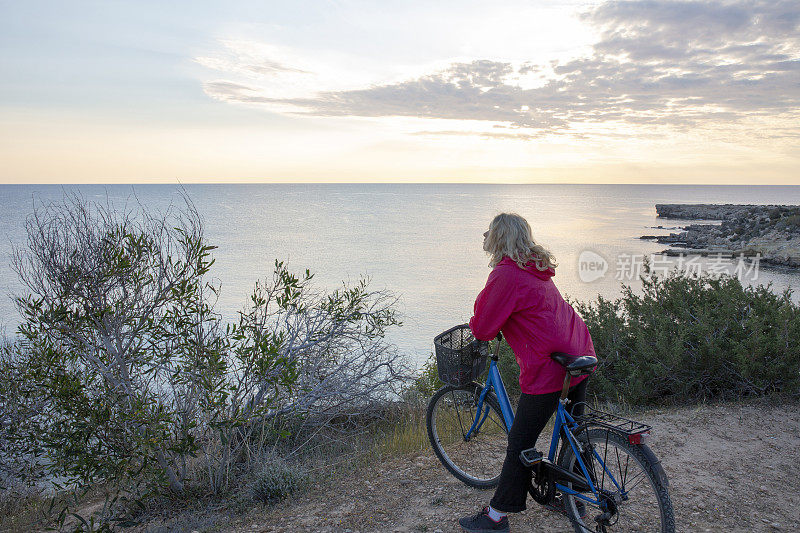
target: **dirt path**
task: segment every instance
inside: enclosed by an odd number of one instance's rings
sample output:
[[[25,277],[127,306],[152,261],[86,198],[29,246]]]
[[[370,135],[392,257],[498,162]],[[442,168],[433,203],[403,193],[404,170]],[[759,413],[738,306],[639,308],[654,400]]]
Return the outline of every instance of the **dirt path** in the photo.
[[[653,425],[652,448],[663,464],[670,481],[670,491],[679,531],[800,531],[800,410],[797,405],[773,406],[761,402],[654,411],[638,417]],[[458,532],[457,518],[475,512],[491,498],[491,492],[475,490],[463,485],[447,473],[429,450],[412,457],[400,458],[376,466],[345,481],[338,487],[313,490],[304,499],[252,517],[249,524],[228,527],[229,532],[392,532]],[[541,508],[529,499],[529,510],[511,517],[511,530],[517,532],[566,532],[571,530],[566,518]]]

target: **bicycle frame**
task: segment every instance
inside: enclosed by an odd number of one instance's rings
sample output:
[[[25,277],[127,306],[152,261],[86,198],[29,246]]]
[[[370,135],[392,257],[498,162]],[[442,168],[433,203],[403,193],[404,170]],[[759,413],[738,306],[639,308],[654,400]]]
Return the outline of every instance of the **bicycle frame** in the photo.
[[[556,489],[564,494],[572,495],[594,505],[600,505],[599,495],[600,491],[595,485],[589,473],[581,455],[582,448],[571,432],[578,428],[578,424],[566,410],[567,400],[563,398],[559,400],[556,412],[556,417],[548,455],[550,462],[554,461],[558,443],[560,438],[568,442],[584,477],[595,498],[588,497],[583,494],[556,482]],[[595,449],[591,448],[592,453],[595,459],[619,492],[622,498],[626,499],[626,493],[620,486]]]
[[[557,482],[555,488],[565,494],[573,495],[591,504],[600,506],[600,490],[594,484],[580,453],[583,449],[572,433],[579,425],[566,410],[567,400],[564,393],[557,406],[554,426],[547,459],[554,464],[559,440],[563,439],[572,449],[579,467],[589,486],[594,497],[589,497]],[[478,400],[475,418],[470,428],[464,436],[465,440],[469,440],[470,436],[479,430],[489,413],[488,403],[484,412],[485,396],[494,389],[507,428],[510,428],[514,420],[514,413],[505,387],[497,367],[500,343],[499,339],[494,353],[491,357],[487,378]],[[622,498],[626,499],[626,494],[613,476],[596,450],[592,449],[593,456],[619,492]]]
[[[497,353],[491,357],[487,379],[484,387],[481,392],[478,402],[478,407],[475,420],[465,437],[468,438],[472,434],[474,430],[479,429],[489,412],[488,406],[484,415],[481,417],[484,401],[487,394],[490,390],[494,389],[506,425],[509,429],[514,419],[514,413],[503,382],[497,367]]]

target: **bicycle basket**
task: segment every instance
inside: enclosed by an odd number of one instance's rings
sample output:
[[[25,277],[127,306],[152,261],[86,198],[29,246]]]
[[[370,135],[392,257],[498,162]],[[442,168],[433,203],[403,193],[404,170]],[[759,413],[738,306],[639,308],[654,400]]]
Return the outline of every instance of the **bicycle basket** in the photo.
[[[485,370],[488,353],[488,342],[476,340],[467,324],[454,327],[436,336],[434,342],[439,378],[442,382],[455,386],[463,386],[478,378]]]

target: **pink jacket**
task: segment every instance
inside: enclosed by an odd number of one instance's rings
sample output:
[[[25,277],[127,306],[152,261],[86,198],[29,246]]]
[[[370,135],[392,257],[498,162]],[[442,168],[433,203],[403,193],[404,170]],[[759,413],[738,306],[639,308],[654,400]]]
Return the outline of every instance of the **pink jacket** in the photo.
[[[523,393],[542,394],[561,390],[566,370],[548,357],[551,352],[564,352],[578,356],[589,355],[595,356],[593,344],[587,327],[581,318],[563,298],[553,282],[554,270],[539,271],[531,262],[523,270],[510,257],[504,257],[489,275],[486,285],[475,301],[474,314],[469,323],[474,336],[481,340],[492,340],[501,330],[520,365],[520,386]],[[575,385],[587,376],[572,377],[571,385]]]

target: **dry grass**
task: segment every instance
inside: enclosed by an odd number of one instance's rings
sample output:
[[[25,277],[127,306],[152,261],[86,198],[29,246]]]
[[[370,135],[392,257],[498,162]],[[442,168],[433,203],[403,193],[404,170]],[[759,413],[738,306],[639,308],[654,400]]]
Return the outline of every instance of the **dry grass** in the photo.
[[[29,531],[43,525],[49,503],[47,499],[37,493],[24,494],[16,494],[11,491],[3,490],[0,494],[0,531],[7,532],[18,532]]]
[[[425,404],[420,400],[416,400],[399,407],[389,420],[379,425],[373,436],[374,442],[371,454],[378,458],[389,457],[409,454],[423,449],[429,445],[425,422]]]
[[[339,480],[352,475],[353,470],[373,467],[393,458],[411,456],[430,450],[425,421],[428,397],[418,396],[385,408],[379,421],[374,420],[359,430],[349,429],[346,434],[332,427],[327,433],[321,432],[299,452],[281,451],[280,447],[271,448],[275,453],[280,454],[308,476],[308,482],[298,489],[300,494],[310,489],[333,485]],[[260,502],[254,496],[256,484],[264,480],[257,475],[266,467],[270,456],[266,454],[260,463],[258,457],[251,457],[247,468],[238,474],[236,484],[224,494],[214,496],[207,494],[198,488],[180,497],[160,498],[145,502],[147,509],[137,516],[144,524],[131,530],[146,533],[183,530],[213,531],[224,524],[229,524],[273,505]],[[24,500],[4,501],[0,518],[0,531],[18,532],[42,529],[46,526],[45,512],[50,500],[40,497],[31,497]],[[99,488],[78,503],[79,513],[86,517],[103,504]],[[542,433],[549,439],[552,424]]]
[[[60,511],[68,503],[71,511],[87,518],[93,513],[103,508],[107,495],[105,486],[98,485],[83,494],[79,495],[66,491],[55,494],[29,488],[20,488],[0,491],[0,531],[4,533],[47,531],[53,527]],[[74,530],[79,521],[72,516],[66,515],[64,529]]]

